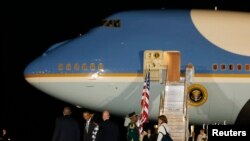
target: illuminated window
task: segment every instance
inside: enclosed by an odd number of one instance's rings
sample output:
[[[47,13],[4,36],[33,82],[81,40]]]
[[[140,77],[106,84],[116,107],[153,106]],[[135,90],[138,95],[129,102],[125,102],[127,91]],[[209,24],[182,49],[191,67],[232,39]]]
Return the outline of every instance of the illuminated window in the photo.
[[[217,64],[213,64],[212,70],[213,69],[215,71],[219,70],[218,69],[218,65]]]
[[[234,70],[234,65],[232,64],[229,65],[229,70],[232,70],[230,71]]]
[[[63,64],[58,64],[58,69],[59,71],[63,71]]]
[[[242,65],[241,64],[237,64],[237,70],[240,71],[242,70]]]
[[[93,63],[90,64],[90,69],[93,70],[95,70],[95,64]]]
[[[71,64],[66,64],[66,70],[69,71],[71,70]]]
[[[224,70],[226,69],[226,65],[225,64],[221,64],[221,70],[225,71]]]
[[[246,64],[245,66],[245,70],[248,71],[250,71],[250,64]]]
[[[74,70],[79,71],[80,69],[80,65],[77,63],[75,63],[74,66]]]
[[[104,65],[101,63],[99,63],[98,68],[98,70],[103,70],[104,69]]]
[[[87,70],[87,64],[83,63],[85,64],[82,64],[82,70]]]
[[[103,22],[103,26],[112,27],[120,27],[121,25],[121,24],[120,20],[116,19],[117,20],[104,20]]]

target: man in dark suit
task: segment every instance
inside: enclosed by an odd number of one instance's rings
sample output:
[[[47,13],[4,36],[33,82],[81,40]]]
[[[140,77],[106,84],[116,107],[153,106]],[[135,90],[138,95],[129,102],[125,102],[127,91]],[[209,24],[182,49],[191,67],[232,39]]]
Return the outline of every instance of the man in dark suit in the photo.
[[[110,120],[110,115],[109,111],[105,110],[102,115],[103,121],[104,122],[100,123],[100,127],[99,132],[97,139],[97,141],[119,141],[119,130],[118,125],[111,121]]]
[[[72,117],[71,116],[71,108],[69,107],[64,107],[63,111],[63,115],[62,117],[58,117],[56,120],[55,128],[53,136],[52,141],[80,141],[80,127],[77,121]]]
[[[86,122],[85,123],[83,133],[84,133],[83,136],[83,141],[92,141],[92,134],[94,129],[96,125],[94,124],[92,120],[93,114],[92,115],[89,111],[85,111],[84,113],[83,111],[83,117]]]

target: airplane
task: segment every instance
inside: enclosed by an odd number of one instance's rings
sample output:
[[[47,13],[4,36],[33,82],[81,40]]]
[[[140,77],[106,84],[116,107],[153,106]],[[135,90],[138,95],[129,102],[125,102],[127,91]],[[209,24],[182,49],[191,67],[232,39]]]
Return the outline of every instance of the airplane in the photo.
[[[183,10],[177,9],[170,9],[153,10],[138,10],[122,11],[111,15],[103,20],[103,24],[92,29],[85,34],[53,45],[39,57],[30,63],[24,70],[24,77],[28,83],[47,94],[53,97],[80,107],[87,108],[98,111],[109,109],[111,113],[121,116],[125,116],[129,113],[133,112],[140,113],[141,109],[140,102],[146,67],[145,66],[145,59],[148,54],[155,59],[161,58],[166,53],[176,53],[180,55],[179,61],[180,63],[180,81],[184,79],[186,66],[192,63],[195,71],[192,83],[199,85],[205,88],[207,93],[203,94],[208,98],[200,103],[196,98],[188,107],[189,117],[189,123],[201,124],[205,123],[209,124],[226,122],[230,124],[235,124],[237,119],[246,117],[239,117],[240,111],[250,105],[250,39],[250,12],[245,12],[220,10],[198,9]],[[150,119],[155,120],[159,114],[160,96],[165,84],[155,81],[150,81],[150,96],[149,100],[150,106],[149,113]],[[147,66],[152,70],[156,67],[167,67],[166,63],[160,64],[151,61],[151,66]],[[249,107],[243,114],[249,112]]]

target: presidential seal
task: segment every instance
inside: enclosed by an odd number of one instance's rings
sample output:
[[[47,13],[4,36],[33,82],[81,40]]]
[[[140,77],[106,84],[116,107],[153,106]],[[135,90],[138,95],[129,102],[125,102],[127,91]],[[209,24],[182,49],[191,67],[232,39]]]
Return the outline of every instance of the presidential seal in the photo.
[[[208,94],[206,89],[203,85],[199,84],[192,84],[192,85],[188,87],[188,92],[189,104],[193,106],[199,106],[205,103],[208,97]]]

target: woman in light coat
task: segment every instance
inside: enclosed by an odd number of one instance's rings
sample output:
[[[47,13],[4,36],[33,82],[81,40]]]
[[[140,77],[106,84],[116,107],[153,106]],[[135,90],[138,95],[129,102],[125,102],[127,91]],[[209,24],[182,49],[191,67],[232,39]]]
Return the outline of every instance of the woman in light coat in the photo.
[[[163,133],[165,136],[166,132],[167,131],[170,136],[170,129],[168,125],[167,126],[168,121],[166,116],[164,115],[160,115],[158,118],[158,134],[157,141],[161,141],[163,137]]]

